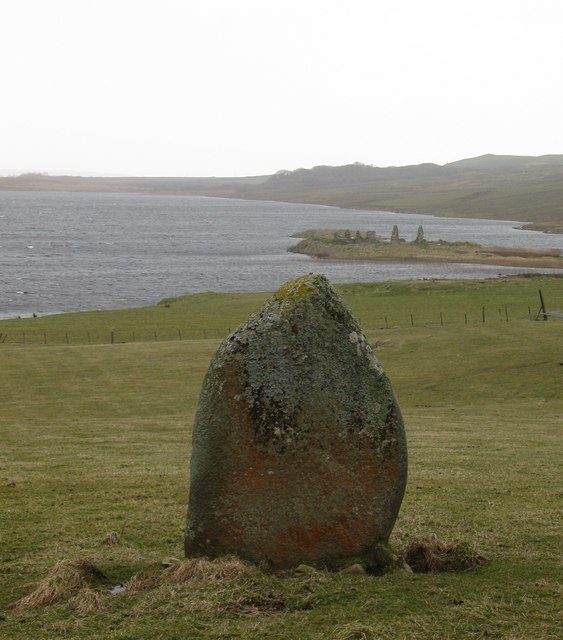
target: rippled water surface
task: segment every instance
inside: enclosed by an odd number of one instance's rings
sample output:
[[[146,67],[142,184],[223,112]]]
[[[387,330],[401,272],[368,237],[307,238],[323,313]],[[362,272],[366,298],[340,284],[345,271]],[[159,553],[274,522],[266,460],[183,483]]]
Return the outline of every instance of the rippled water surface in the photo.
[[[508,222],[346,210],[331,207],[215,198],[95,193],[16,192],[0,191],[0,316],[80,310],[116,308],[152,304],[164,297],[204,291],[238,291],[273,290],[287,279],[313,270],[323,272],[335,282],[374,281],[421,278],[481,278],[534,270],[483,265],[408,264],[355,262],[327,262],[289,253],[285,250],[297,241],[290,234],[309,228],[332,228],[371,229],[389,237],[392,224],[398,224],[402,238],[413,239],[419,224],[423,224],[427,239],[466,240],[491,245],[563,249],[562,236],[513,229],[516,223]]]

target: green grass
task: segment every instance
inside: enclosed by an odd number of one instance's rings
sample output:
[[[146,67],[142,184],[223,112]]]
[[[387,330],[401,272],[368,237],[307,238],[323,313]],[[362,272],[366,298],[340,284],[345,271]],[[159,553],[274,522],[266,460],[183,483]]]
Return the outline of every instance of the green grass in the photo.
[[[477,283],[387,283],[341,287],[348,302],[363,324],[396,390],[405,417],[410,453],[409,485],[391,542],[399,551],[416,538],[433,534],[443,541],[468,543],[487,558],[486,564],[466,573],[433,575],[394,573],[378,578],[329,574],[283,577],[258,572],[250,577],[176,584],[163,582],[142,592],[102,597],[103,608],[84,614],[64,602],[17,612],[6,605],[32,591],[29,583],[44,578],[56,562],[65,559],[87,558],[106,573],[111,583],[120,583],[141,572],[160,574],[162,558],[181,555],[187,492],[191,429],[202,377],[220,338],[260,304],[266,294],[200,295],[145,309],[65,315],[0,323],[0,333],[15,325],[53,332],[100,332],[146,327],[171,328],[168,341],[119,344],[0,344],[0,615],[0,638],[46,638],[174,639],[225,638],[422,638],[559,638],[558,560],[560,555],[561,395],[561,320],[529,321],[526,305],[537,307],[537,289],[541,286],[549,306],[562,308],[563,281],[552,277]],[[194,333],[185,340],[172,340],[172,330],[183,319]],[[249,604],[274,600],[286,603],[282,611],[269,613]],[[120,532],[124,542],[110,547],[101,543],[110,531]],[[511,313],[508,323],[495,311],[506,303]],[[485,325],[478,321],[483,304],[491,312]],[[442,328],[436,316],[441,309],[446,322]],[[471,323],[464,325],[463,311],[469,310]],[[410,327],[410,312],[421,321]],[[390,328],[381,320],[386,312]],[[201,338],[204,327],[211,337]]]
[[[201,294],[167,299],[155,306],[113,311],[99,311],[7,320],[0,320],[0,342],[5,338],[4,346],[9,343],[46,345],[67,344],[110,344],[112,331],[115,343],[156,341],[166,340],[222,338],[242,322],[252,312],[259,309],[269,293],[223,294],[209,292]],[[411,327],[411,313],[415,325],[432,326],[440,323],[440,311],[445,324],[464,324],[466,312],[469,324],[482,322],[482,307],[485,306],[486,322],[505,322],[505,304],[510,319],[529,318],[528,307],[534,317],[539,307],[538,288],[543,290],[548,308],[563,308],[560,279],[545,277],[509,278],[500,281],[490,280],[477,282],[425,281],[373,283],[338,286],[339,289],[366,331],[373,331],[386,326]]]

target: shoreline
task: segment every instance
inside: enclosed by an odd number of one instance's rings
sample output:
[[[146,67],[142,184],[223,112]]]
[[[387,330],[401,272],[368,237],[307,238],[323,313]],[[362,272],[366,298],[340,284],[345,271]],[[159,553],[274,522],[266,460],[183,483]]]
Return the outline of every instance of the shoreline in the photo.
[[[19,188],[15,185],[5,188],[2,184],[2,177],[0,177],[0,192],[29,193],[68,193],[115,194],[153,196],[208,198],[216,198],[249,201],[259,201],[292,205],[319,206],[338,209],[345,211],[358,211],[370,213],[380,212],[410,215],[418,215],[431,216],[435,218],[446,218],[476,220],[484,220],[507,223],[512,223],[515,230],[532,231],[553,235],[563,235],[563,222],[533,222],[521,220],[490,217],[479,217],[463,215],[456,215],[455,212],[450,212],[446,215],[435,212],[425,212],[395,208],[372,208],[349,206],[341,204],[329,204],[321,202],[313,202],[289,200],[272,197],[256,197],[247,193],[212,193],[206,189],[169,191],[163,192],[148,189],[140,190],[123,190],[112,188],[103,189],[81,188],[72,189],[65,185],[66,188]]]
[[[260,291],[211,291],[180,294],[163,298],[151,303],[131,306],[90,309],[61,310],[40,312],[34,317],[31,312],[23,312],[19,315],[10,315],[0,312],[0,322],[33,321],[56,316],[84,314],[102,314],[153,308],[159,306],[167,299],[173,300],[204,295],[209,293],[219,295],[270,295],[273,291],[262,290]],[[497,273],[493,275],[476,278],[461,278],[425,277],[405,279],[391,279],[379,281],[364,281],[338,282],[334,283],[337,288],[358,285],[371,285],[389,283],[400,283],[404,284],[425,282],[454,284],[461,283],[498,282],[508,280],[532,279],[546,277],[546,278],[563,279],[563,269],[559,269],[554,272],[537,271],[512,274]],[[341,259],[328,259],[333,262],[348,262],[351,260]],[[324,259],[311,256],[312,260],[322,260]],[[374,262],[382,262],[378,260]]]
[[[478,264],[503,267],[519,267],[544,269],[552,269],[560,271],[563,276],[563,267],[554,266],[553,264],[540,262],[531,264],[524,258],[501,262],[497,261],[453,257],[449,258],[443,257],[411,257],[381,256],[368,257],[362,256],[334,257],[326,255],[294,251],[288,251],[302,255],[307,255],[315,259],[324,261],[347,262],[354,262],[395,263],[413,264],[422,263],[450,264],[462,264],[473,265]]]
[[[546,222],[526,223],[519,227],[515,227],[515,229],[526,231],[534,231],[554,235],[563,235],[563,221],[561,222],[552,222],[550,223]]]
[[[359,230],[354,237],[350,230],[312,229],[295,233],[293,237],[301,239],[298,243],[288,248],[288,252],[328,261],[392,263],[415,264],[427,263],[444,264],[487,265],[501,267],[552,269],[563,271],[563,258],[560,250],[544,250],[509,247],[488,246],[467,242],[428,241],[424,239],[422,225],[418,228],[423,237],[419,240],[408,242],[399,238],[397,225],[394,229],[398,239],[389,241],[383,237],[374,235],[370,237],[367,231],[364,237]]]

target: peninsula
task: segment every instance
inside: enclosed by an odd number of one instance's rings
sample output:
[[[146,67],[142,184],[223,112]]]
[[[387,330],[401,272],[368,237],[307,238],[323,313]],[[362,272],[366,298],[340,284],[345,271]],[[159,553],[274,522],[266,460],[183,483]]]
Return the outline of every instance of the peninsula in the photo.
[[[563,268],[563,258],[560,251],[555,249],[532,249],[517,247],[490,247],[468,242],[427,241],[424,237],[423,227],[419,226],[416,238],[408,241],[400,237],[398,226],[394,225],[389,239],[379,236],[373,231],[321,229],[307,230],[291,236],[303,239],[287,251],[303,254],[322,259],[343,260],[356,260],[390,262],[435,262],[458,263],[491,264],[502,266],[515,266],[545,268]]]

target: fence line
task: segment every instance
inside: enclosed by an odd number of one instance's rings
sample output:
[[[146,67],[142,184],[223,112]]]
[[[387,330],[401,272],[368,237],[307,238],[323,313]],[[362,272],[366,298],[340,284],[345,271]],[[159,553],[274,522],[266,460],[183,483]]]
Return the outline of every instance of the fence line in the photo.
[[[0,344],[41,345],[84,345],[119,344],[141,342],[156,342],[215,339],[221,339],[231,332],[231,326],[227,330],[210,330],[208,326],[195,330],[185,327],[171,325],[167,327],[139,329],[108,329],[104,331],[81,330],[67,331],[29,330],[0,331]],[[514,306],[505,304],[497,308],[498,314],[482,305],[478,312],[458,311],[437,311],[433,314],[425,313],[420,315],[407,311],[383,314],[366,317],[362,315],[359,319],[366,333],[382,330],[404,328],[458,326],[471,326],[495,323],[508,323],[513,320],[535,320],[531,309],[528,305],[525,311],[515,312]]]

